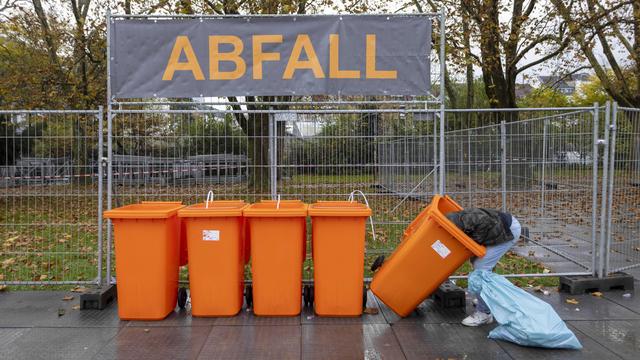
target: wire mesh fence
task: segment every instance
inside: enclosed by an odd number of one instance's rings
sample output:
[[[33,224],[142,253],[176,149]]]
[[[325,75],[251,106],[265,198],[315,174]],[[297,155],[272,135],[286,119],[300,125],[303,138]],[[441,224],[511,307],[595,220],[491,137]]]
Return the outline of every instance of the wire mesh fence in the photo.
[[[102,111],[0,111],[0,241],[0,283],[27,285],[50,284],[87,284],[100,282],[102,221],[99,217],[101,187]]]
[[[514,253],[526,260],[521,272],[546,274],[589,273],[594,272],[595,242],[599,233],[595,224],[597,212],[598,168],[598,116],[601,109],[587,108],[575,109],[486,111],[448,110],[446,120],[445,147],[445,191],[465,207],[482,207],[500,209],[512,213],[529,231],[514,249]]]
[[[611,139],[611,150],[609,199],[607,207],[608,249],[605,260],[605,266],[609,272],[620,271],[640,266],[640,126],[640,109],[618,108],[614,106],[613,117],[613,125]]]
[[[607,107],[510,110],[445,110],[443,138],[440,133],[441,111],[428,102],[395,100],[380,102],[367,101],[245,104],[185,105],[170,104],[113,109],[104,142],[109,161],[104,175],[107,191],[101,191],[102,153],[100,111],[0,112],[1,159],[0,284],[74,284],[99,282],[101,273],[101,210],[146,200],[179,200],[187,204],[201,202],[211,190],[217,199],[242,199],[251,202],[281,195],[283,199],[301,199],[307,201],[346,199],[353,190],[363,191],[372,209],[375,234],[367,228],[366,268],[376,256],[393,252],[407,226],[440,189],[439,172],[443,169],[444,191],[465,207],[474,206],[503,209],[514,214],[531,231],[501,263],[501,272],[518,276],[542,276],[600,272],[600,258],[609,272],[640,265],[637,210],[638,183],[638,110],[619,108],[609,140]],[[113,266],[110,241],[106,259],[109,277]],[[599,246],[608,240],[608,257],[599,257]],[[311,261],[307,261],[305,277],[312,277]],[[439,158],[442,144],[445,156],[443,164]],[[463,275],[470,269],[462,268],[457,275]]]

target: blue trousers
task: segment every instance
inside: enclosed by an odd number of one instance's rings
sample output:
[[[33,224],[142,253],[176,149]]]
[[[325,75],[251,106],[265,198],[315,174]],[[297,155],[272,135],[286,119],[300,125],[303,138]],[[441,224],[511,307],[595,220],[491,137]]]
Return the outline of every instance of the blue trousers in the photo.
[[[492,246],[488,246],[486,249],[486,256],[479,258],[475,258],[472,263],[474,270],[483,270],[492,271],[495,266],[503,255],[512,247],[513,247],[520,237],[521,231],[521,225],[515,217],[512,217],[512,223],[510,229],[514,237],[511,241]],[[491,312],[486,304],[478,294],[476,294],[478,301],[476,308],[477,311],[485,312],[487,314]]]

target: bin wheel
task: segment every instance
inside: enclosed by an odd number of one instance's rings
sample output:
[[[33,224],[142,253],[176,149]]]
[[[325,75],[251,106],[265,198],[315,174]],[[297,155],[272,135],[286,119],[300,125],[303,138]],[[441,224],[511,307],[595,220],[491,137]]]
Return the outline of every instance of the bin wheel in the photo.
[[[367,288],[365,285],[363,288],[363,299],[362,303],[363,309],[366,309],[367,305],[367,297],[368,299],[367,292]]]
[[[188,298],[187,289],[185,288],[179,288],[178,291],[178,295],[177,299],[178,307],[181,309],[185,309],[187,302]]]
[[[252,308],[253,306],[253,296],[252,285],[247,285],[245,288],[245,299],[247,306],[247,308]]]
[[[305,285],[303,289],[303,299],[305,307],[310,308],[313,306],[314,296],[314,287],[311,285]]]
[[[371,271],[374,272],[379,268],[381,267],[385,259],[385,255],[381,255],[377,257],[371,266]]]

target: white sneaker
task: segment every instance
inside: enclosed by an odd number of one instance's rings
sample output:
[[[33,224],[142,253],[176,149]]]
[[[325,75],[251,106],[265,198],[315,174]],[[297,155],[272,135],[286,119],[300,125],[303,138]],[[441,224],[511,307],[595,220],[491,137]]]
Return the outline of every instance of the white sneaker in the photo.
[[[462,322],[463,325],[471,327],[475,327],[486,324],[489,324],[493,322],[493,317],[491,314],[487,314],[483,312],[475,311],[473,314],[465,318]]]

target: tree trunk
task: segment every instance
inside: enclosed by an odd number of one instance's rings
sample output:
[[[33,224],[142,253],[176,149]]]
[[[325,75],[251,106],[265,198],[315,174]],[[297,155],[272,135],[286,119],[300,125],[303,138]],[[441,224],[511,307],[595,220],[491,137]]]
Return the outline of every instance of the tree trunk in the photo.
[[[254,194],[261,195],[270,195],[270,179],[269,156],[269,114],[257,113],[250,113],[248,119],[247,128],[246,132],[248,137],[248,157],[251,163],[250,170],[248,175],[249,187]]]

